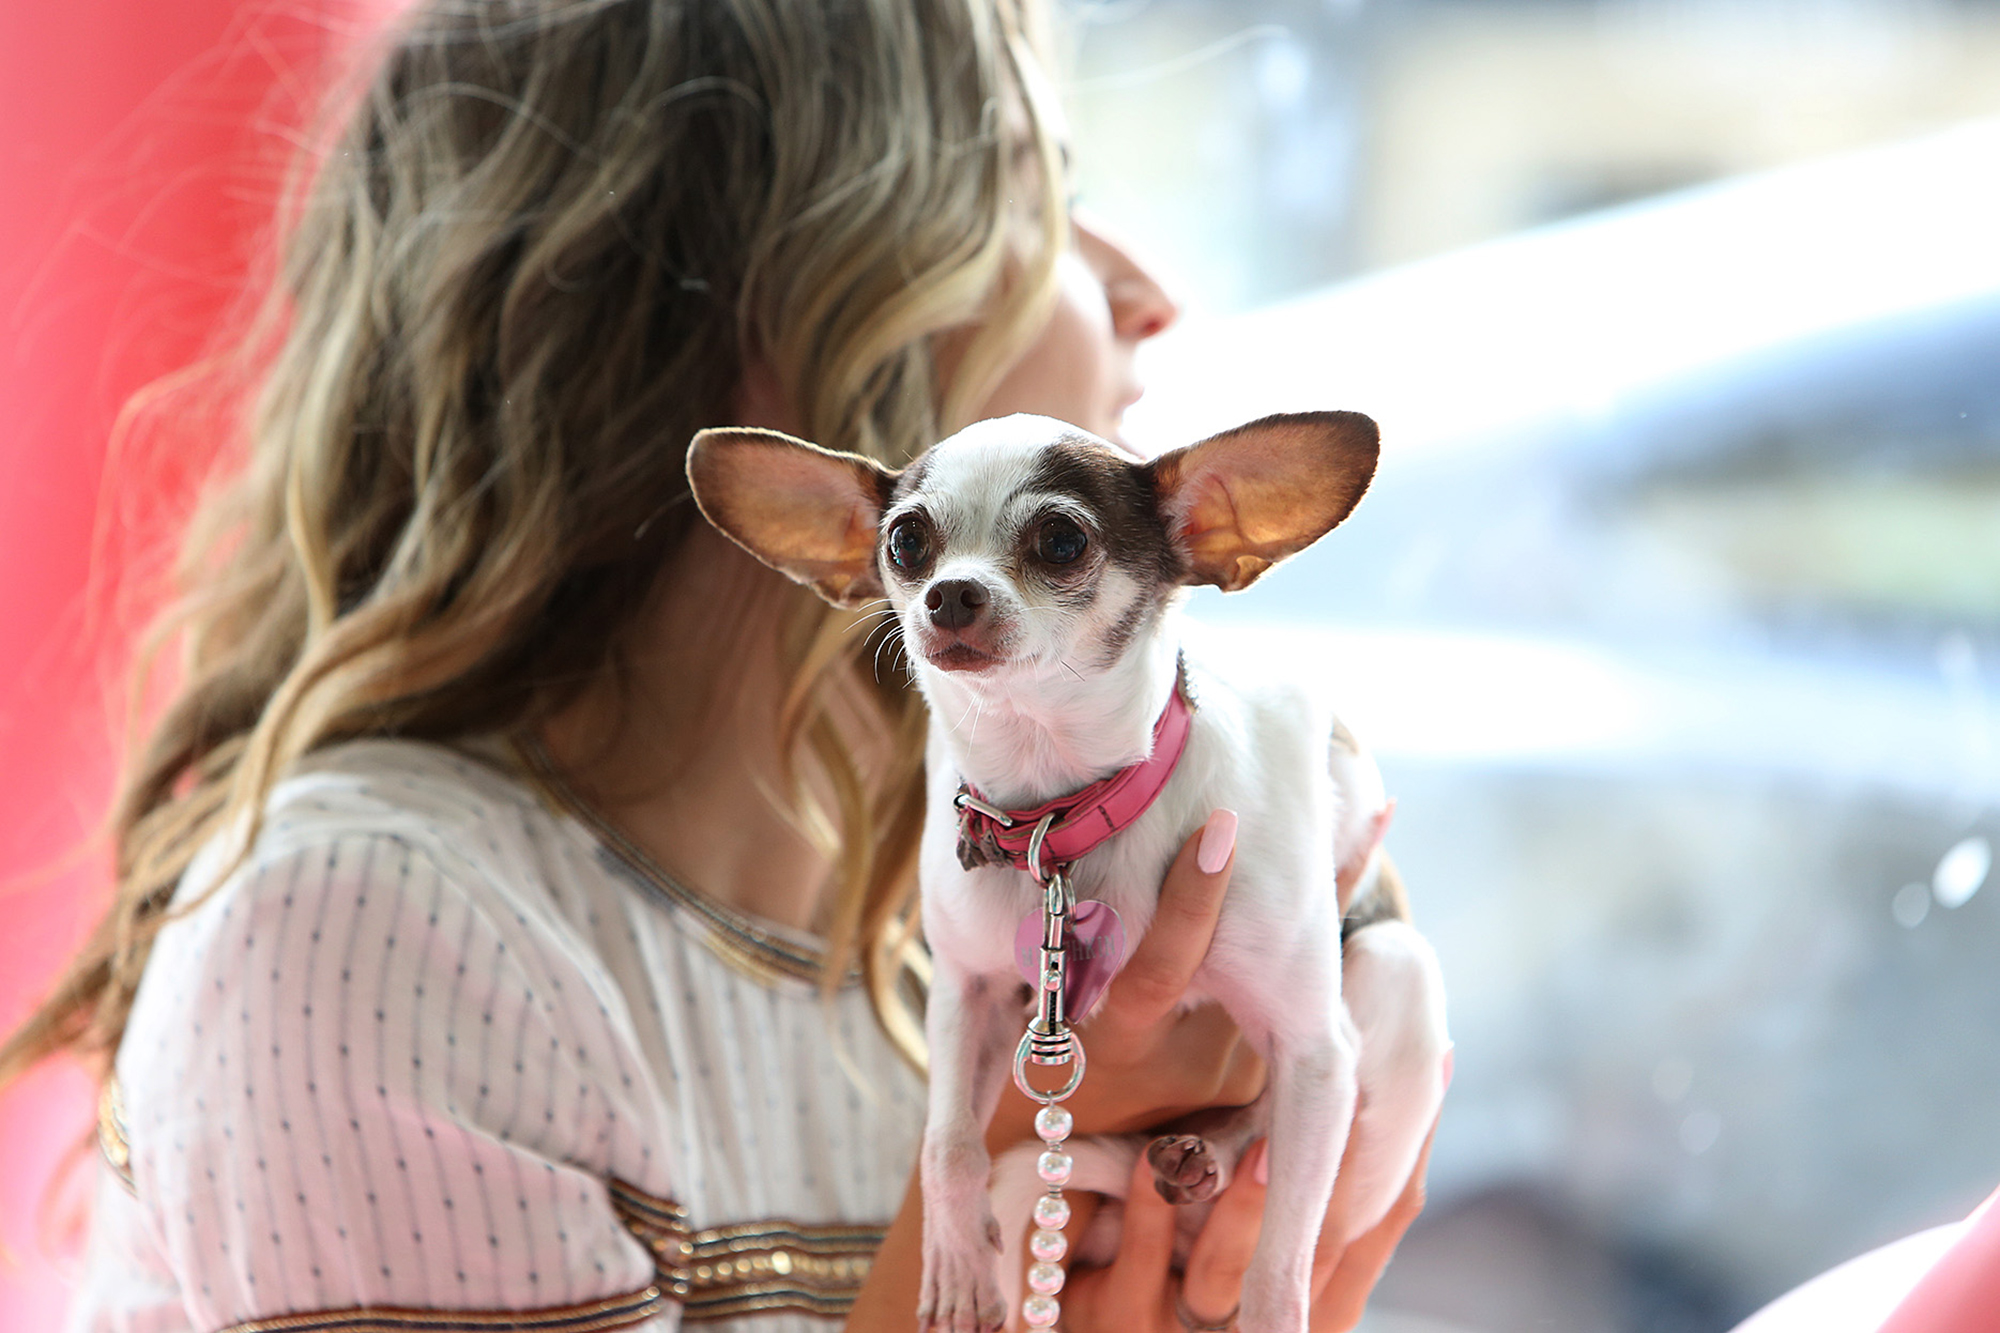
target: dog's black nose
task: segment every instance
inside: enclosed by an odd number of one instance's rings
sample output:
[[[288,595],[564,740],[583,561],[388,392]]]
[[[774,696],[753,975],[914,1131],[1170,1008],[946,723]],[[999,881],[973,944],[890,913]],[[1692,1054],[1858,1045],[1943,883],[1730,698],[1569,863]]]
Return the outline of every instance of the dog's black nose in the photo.
[[[925,603],[931,622],[941,628],[953,630],[962,629],[976,620],[989,601],[988,592],[982,584],[969,579],[940,580],[926,592]]]

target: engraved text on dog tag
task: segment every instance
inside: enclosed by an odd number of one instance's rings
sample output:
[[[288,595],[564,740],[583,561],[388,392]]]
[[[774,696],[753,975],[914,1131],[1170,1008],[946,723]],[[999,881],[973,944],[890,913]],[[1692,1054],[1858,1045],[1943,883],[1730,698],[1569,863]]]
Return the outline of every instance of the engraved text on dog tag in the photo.
[[[1116,911],[1101,900],[1084,900],[1075,904],[1066,963],[1065,1013],[1071,1022],[1081,1021],[1100,998],[1124,961],[1126,941],[1124,926]],[[1015,956],[1018,971],[1032,988],[1040,983],[1040,948],[1043,936],[1043,915],[1038,909],[1024,915],[1016,931]]]

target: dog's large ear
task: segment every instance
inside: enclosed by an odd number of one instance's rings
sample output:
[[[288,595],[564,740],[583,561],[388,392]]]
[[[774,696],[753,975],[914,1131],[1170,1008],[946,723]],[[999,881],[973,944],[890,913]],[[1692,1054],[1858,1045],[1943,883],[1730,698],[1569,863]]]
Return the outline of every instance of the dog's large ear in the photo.
[[[696,504],[711,524],[765,564],[810,587],[834,605],[852,607],[885,595],[876,561],[877,523],[899,475],[862,456],[830,451],[779,432],[752,428],[704,429],[693,438],[686,466]]]
[[[1352,411],[1272,415],[1161,456],[1150,464],[1161,511],[1170,536],[1187,563],[1186,582],[1235,591],[1248,586],[1275,562],[1304,549],[1347,517],[1370,485],[1379,455],[1379,432],[1373,420]]]

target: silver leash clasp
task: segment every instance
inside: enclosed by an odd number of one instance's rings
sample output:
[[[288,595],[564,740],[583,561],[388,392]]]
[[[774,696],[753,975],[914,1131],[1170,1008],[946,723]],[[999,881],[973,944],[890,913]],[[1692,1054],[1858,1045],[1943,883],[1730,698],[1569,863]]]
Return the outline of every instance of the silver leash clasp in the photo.
[[[1017,1048],[1013,1069],[1016,1086],[1029,1098],[1051,1105],[1067,1098],[1080,1086],[1085,1066],[1084,1050],[1069,1022],[1066,1011],[1068,946],[1075,905],[1074,892],[1065,866],[1052,867],[1045,876],[1039,872],[1041,843],[1054,815],[1042,819],[1029,845],[1030,866],[1043,889],[1043,925],[1037,993],[1037,1010]],[[1071,1064],[1070,1076],[1062,1088],[1049,1093],[1035,1088],[1027,1080],[1028,1064],[1049,1066]]]
[[[1084,1075],[1086,1061],[1082,1044],[1073,1032],[1065,1031],[1058,1036],[1047,1037],[1037,1032],[1038,1021],[1031,1024],[1023,1036],[1015,1054],[1013,1075],[1016,1086],[1030,1099],[1048,1105],[1059,1103],[1073,1094],[1080,1085]],[[1054,1065],[1066,1062],[1072,1065],[1070,1076],[1059,1090],[1045,1091],[1036,1088],[1027,1080],[1026,1071],[1029,1064]]]

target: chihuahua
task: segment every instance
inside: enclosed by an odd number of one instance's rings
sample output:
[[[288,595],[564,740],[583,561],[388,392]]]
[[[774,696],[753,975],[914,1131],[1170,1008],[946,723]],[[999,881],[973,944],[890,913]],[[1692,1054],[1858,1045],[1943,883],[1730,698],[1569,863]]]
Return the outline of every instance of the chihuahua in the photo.
[[[927,754],[928,811],[920,853],[922,921],[935,966],[925,1018],[932,1072],[920,1168],[925,1222],[919,1320],[927,1329],[987,1333],[1007,1318],[999,1256],[1017,1254],[1021,1238],[995,1220],[983,1132],[1006,1081],[1028,994],[1016,962],[1017,925],[1043,902],[1042,889],[996,836],[1008,810],[1036,813],[1133,770],[1149,773],[1142,806],[1126,798],[1111,837],[1069,844],[1075,896],[1107,903],[1135,939],[1151,923],[1164,874],[1183,843],[1220,807],[1240,812],[1230,886],[1211,944],[1183,1003],[1220,1002],[1269,1065],[1268,1086],[1252,1105],[1162,1134],[1145,1147],[1161,1193],[1177,1203],[1211,1201],[1255,1137],[1270,1140],[1266,1213],[1239,1307],[1248,1333],[1305,1333],[1313,1253],[1352,1130],[1346,1242],[1381,1221],[1408,1178],[1442,1098],[1447,1040],[1436,955],[1410,925],[1400,886],[1379,845],[1391,809],[1373,761],[1308,689],[1222,675],[1185,646],[1176,607],[1195,584],[1237,591],[1344,520],[1372,480],[1379,448],[1375,423],[1353,412],[1271,416],[1147,461],[1054,419],[1020,415],[980,422],[938,443],[901,472],[762,429],[705,430],[694,439],[687,470],[702,514],[755,557],[845,608],[886,600],[933,718]],[[1077,1185],[1122,1193],[1134,1147],[1110,1145],[1093,1171],[1079,1142]]]

